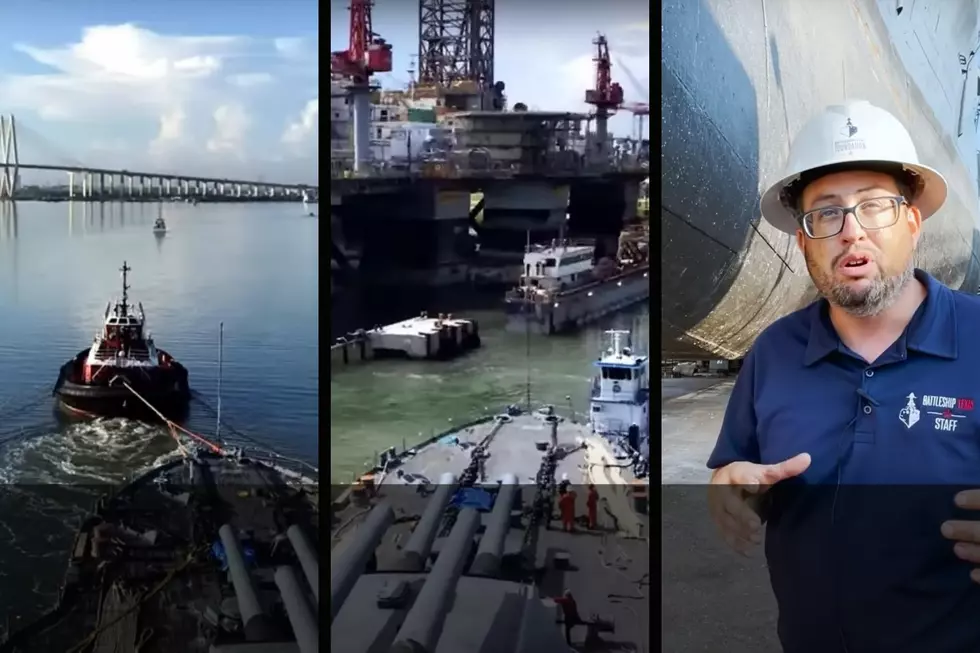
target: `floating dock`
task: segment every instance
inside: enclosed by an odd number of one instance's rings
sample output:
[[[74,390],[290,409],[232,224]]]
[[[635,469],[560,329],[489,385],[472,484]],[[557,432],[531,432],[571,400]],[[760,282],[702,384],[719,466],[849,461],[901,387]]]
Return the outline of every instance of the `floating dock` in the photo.
[[[346,365],[364,362],[378,358],[393,358],[447,360],[479,347],[481,343],[478,324],[475,320],[454,318],[451,314],[431,318],[424,312],[420,316],[366,331],[359,331],[337,341],[331,348],[331,365]]]
[[[453,318],[451,314],[430,318],[424,312],[420,316],[368,331],[367,336],[376,357],[404,357],[412,359],[449,359],[481,346],[477,321]]]

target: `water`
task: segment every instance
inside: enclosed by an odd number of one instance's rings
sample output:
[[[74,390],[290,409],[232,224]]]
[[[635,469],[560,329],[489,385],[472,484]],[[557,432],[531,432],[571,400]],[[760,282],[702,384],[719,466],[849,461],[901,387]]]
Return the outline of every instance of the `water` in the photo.
[[[92,507],[97,491],[175,453],[175,444],[166,429],[123,420],[105,420],[84,424],[65,424],[54,412],[50,392],[60,365],[88,345],[100,326],[106,303],[121,292],[120,268],[124,259],[132,266],[130,298],[143,303],[149,327],[160,346],[178,358],[189,370],[191,384],[213,407],[216,395],[219,322],[225,325],[222,401],[223,421],[235,429],[283,453],[314,461],[318,458],[318,219],[305,216],[301,204],[238,205],[21,203],[15,212],[0,204],[0,496],[0,619],[6,613],[15,625],[20,617],[51,605],[79,513]],[[196,403],[186,425],[190,430],[210,438],[216,428],[212,411]],[[150,231],[154,220],[162,213],[170,232],[159,238]]]
[[[380,360],[331,372],[330,390],[331,481],[346,484],[382,449],[412,445],[442,431],[485,414],[496,413],[511,403],[525,404],[529,368],[531,397],[534,406],[550,403],[563,412],[586,412],[594,368],[592,364],[606,342],[602,331],[610,329],[632,329],[635,346],[648,352],[649,304],[645,304],[571,336],[531,336],[529,348],[525,335],[503,332],[503,311],[466,311],[465,316],[480,320],[482,349],[450,362]]]

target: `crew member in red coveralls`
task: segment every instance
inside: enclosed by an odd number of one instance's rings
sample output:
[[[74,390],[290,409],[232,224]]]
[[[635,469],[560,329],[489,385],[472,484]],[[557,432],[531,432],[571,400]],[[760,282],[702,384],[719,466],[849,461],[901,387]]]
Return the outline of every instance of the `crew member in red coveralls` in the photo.
[[[597,514],[598,494],[594,484],[589,484],[587,499],[588,523],[588,528],[594,531],[597,527]]]

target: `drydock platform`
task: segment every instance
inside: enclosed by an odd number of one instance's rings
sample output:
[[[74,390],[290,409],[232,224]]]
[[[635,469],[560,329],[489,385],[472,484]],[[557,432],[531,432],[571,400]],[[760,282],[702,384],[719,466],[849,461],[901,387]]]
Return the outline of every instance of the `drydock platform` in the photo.
[[[761,545],[748,557],[743,557],[729,549],[722,540],[708,514],[706,485],[710,479],[710,471],[705,465],[717,439],[734,381],[730,379],[696,378],[662,379],[662,490],[661,502],[662,568],[662,650],[680,653],[699,651],[725,651],[729,653],[779,653],[781,649],[776,633],[777,612]]]
[[[631,510],[638,495],[626,469],[610,469],[602,464],[603,457],[616,455],[599,442],[580,437],[586,430],[570,420],[548,419],[552,414],[539,411],[474,424],[403,453],[394,464],[385,456],[384,471],[363,479],[357,490],[333,504],[331,548],[331,641],[334,647],[352,653],[388,651],[539,653],[543,651],[649,651],[649,543],[646,537],[648,516]],[[577,496],[576,511],[580,518],[573,533],[563,531],[553,506],[555,483],[566,476]],[[565,643],[560,611],[553,600],[569,589],[575,597],[581,618],[596,625],[573,628],[571,649]],[[585,482],[592,469],[600,499],[597,529],[588,529],[581,519],[585,512]],[[484,505],[479,497],[493,497]]]
[[[370,330],[361,330],[339,339],[331,346],[331,365],[346,365],[381,358],[434,359],[447,360],[479,347],[481,343],[478,323],[474,320],[454,318],[451,314],[431,318],[423,312],[420,316],[385,326],[380,326]]]

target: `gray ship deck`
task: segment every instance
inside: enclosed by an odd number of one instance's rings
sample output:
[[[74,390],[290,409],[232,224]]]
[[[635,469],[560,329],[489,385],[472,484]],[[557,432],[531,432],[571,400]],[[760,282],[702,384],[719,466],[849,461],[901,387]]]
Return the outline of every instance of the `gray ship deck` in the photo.
[[[300,652],[293,624],[296,607],[305,603],[315,630],[316,600],[309,597],[319,581],[303,581],[310,557],[298,559],[300,547],[317,551],[318,525],[317,486],[294,484],[272,467],[247,458],[239,460],[203,454],[198,461],[177,460],[151,472],[104,502],[83,524],[72,550],[58,607],[35,623],[15,631],[0,647],[2,653],[167,653]],[[259,613],[253,617],[248,597],[242,600],[238,581],[230,582],[238,569],[245,569]],[[246,563],[239,568],[226,542],[237,541],[238,554]],[[232,569],[224,572],[216,551],[222,550]],[[255,641],[265,641],[264,647],[256,647]]]
[[[601,498],[596,530],[590,530],[584,522],[586,482],[593,453],[589,447],[581,448],[590,434],[585,426],[560,421],[557,433],[558,447],[569,451],[546,473],[550,487],[539,495],[538,483],[546,454],[537,443],[550,443],[550,427],[541,414],[522,414],[494,429],[493,422],[465,428],[407,455],[394,471],[380,478],[373,497],[361,496],[335,509],[331,539],[332,605],[338,605],[330,627],[332,648],[350,653],[399,650],[391,647],[410,639],[427,605],[443,606],[433,622],[423,628],[429,653],[548,651],[649,651],[649,556],[647,539],[623,536],[622,525],[647,516],[626,515],[614,495],[627,492],[634,479],[626,474],[615,487],[592,472]],[[498,511],[457,506],[450,499],[457,487],[436,485],[446,471],[463,477],[474,448],[482,443],[490,453],[473,482],[473,489],[502,497],[506,486],[497,483],[508,474],[515,476],[517,503]],[[596,615],[615,624],[613,632],[603,632],[586,646],[587,627],[573,628],[571,647],[566,646],[559,610],[551,600],[567,589],[575,595],[580,616],[587,621]],[[575,493],[578,525],[572,533],[562,531],[555,505],[535,513],[536,498],[553,495],[554,483],[566,475]],[[501,536],[496,565],[490,573],[484,565],[484,541],[494,542],[493,532]],[[379,594],[392,593],[398,586],[407,592],[403,605],[379,607]],[[440,560],[458,550],[457,574],[444,575],[451,560]],[[431,526],[430,546],[416,546]],[[383,523],[376,520],[390,508],[392,517]],[[348,585],[334,602],[334,589]],[[472,530],[459,533],[470,519]],[[355,559],[362,546],[365,558]],[[454,535],[462,548],[454,550]]]
[[[702,378],[662,379],[662,494],[661,499],[662,595],[663,650],[679,653],[723,650],[727,653],[778,653],[781,649],[776,636],[776,607],[769,581],[768,570],[761,545],[747,558],[728,549],[708,515],[706,485],[710,479],[710,471],[705,464],[715,444],[733,384],[732,379]]]
[[[523,414],[514,417],[495,431],[490,442],[490,455],[484,465],[486,480],[497,481],[506,473],[514,474],[519,484],[534,484],[540,467],[542,452],[535,447],[537,442],[549,442],[550,428],[545,421],[529,414]],[[423,479],[436,483],[443,472],[452,472],[458,476],[469,464],[472,448],[487,439],[495,427],[495,422],[490,421],[465,428],[451,435],[444,435],[429,446],[418,448],[415,454],[403,459],[396,472],[389,474],[383,483],[390,484],[416,484]],[[585,451],[577,447],[590,434],[586,426],[564,420],[558,428],[558,445],[571,452],[557,462],[555,477],[560,480],[565,473],[571,483],[580,484],[585,480]]]

